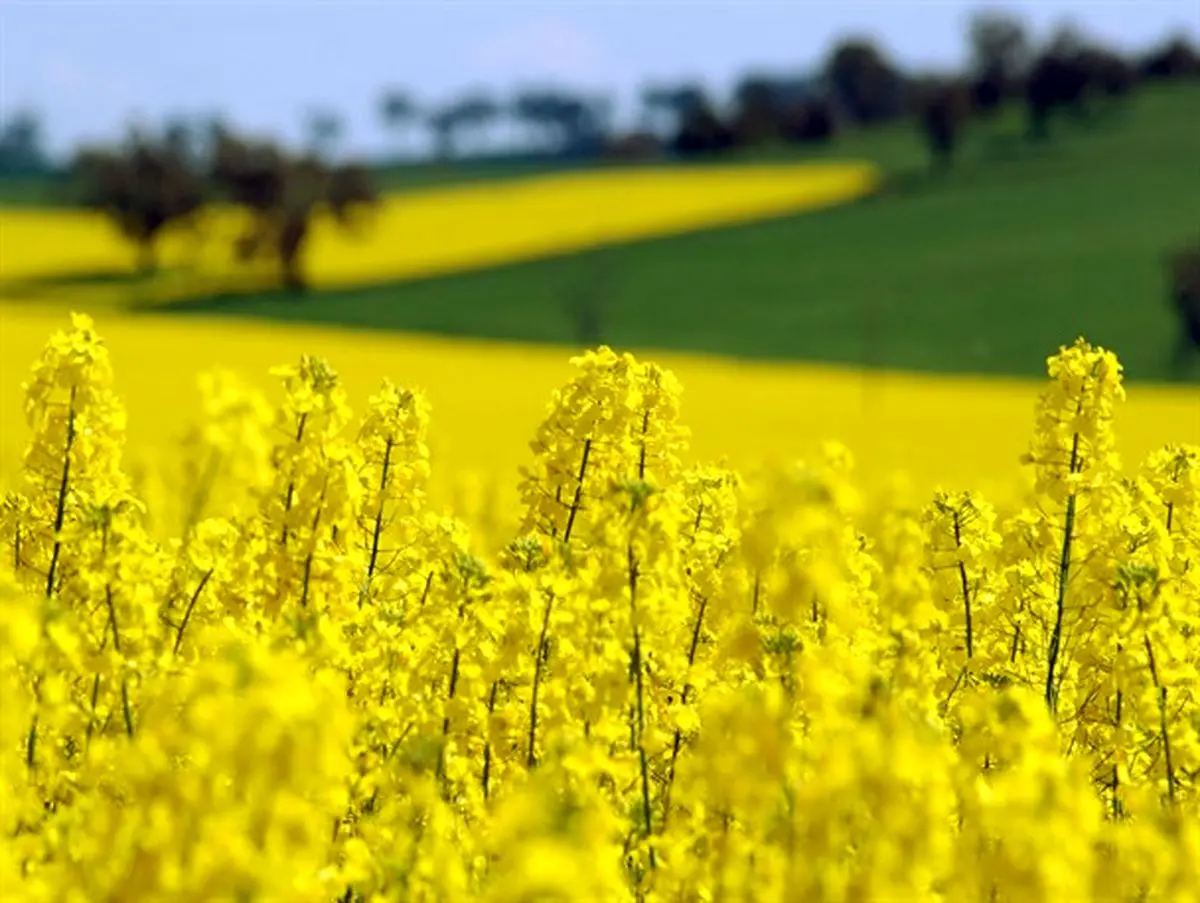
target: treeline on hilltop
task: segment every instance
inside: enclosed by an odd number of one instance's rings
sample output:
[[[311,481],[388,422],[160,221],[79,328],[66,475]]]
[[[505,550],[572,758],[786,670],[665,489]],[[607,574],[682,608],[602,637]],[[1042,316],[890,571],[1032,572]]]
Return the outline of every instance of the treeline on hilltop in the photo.
[[[723,115],[702,90],[692,86],[648,88],[644,100],[648,106],[672,112],[675,126],[665,148],[683,156],[772,143],[819,143],[831,141],[842,130],[867,128],[910,118],[923,133],[935,162],[948,163],[967,120],[993,118],[1005,105],[1024,104],[1031,138],[1047,137],[1054,117],[1061,111],[1079,119],[1089,116],[1106,100],[1126,96],[1142,82],[1200,78],[1200,51],[1180,35],[1132,59],[1064,27],[1044,47],[1035,47],[1018,18],[989,11],[973,18],[969,32],[971,66],[960,73],[906,73],[869,39],[847,39],[833,48],[819,78],[803,80],[749,74],[735,87],[733,102]],[[650,147],[647,135],[625,136],[624,141],[635,147]]]
[[[520,90],[506,100],[485,90],[471,90],[444,103],[423,104],[408,90],[388,87],[379,96],[377,110],[381,123],[398,137],[424,130],[438,159],[459,159],[488,145],[495,126],[504,121],[516,126],[538,156],[573,159],[618,158],[708,154],[769,143],[820,143],[832,140],[839,132],[909,119],[924,133],[934,161],[950,160],[964,124],[971,118],[989,118],[1005,105],[1024,104],[1030,136],[1044,137],[1059,110],[1083,118],[1103,99],[1124,96],[1142,82],[1200,78],[1200,50],[1183,34],[1172,36],[1143,52],[1126,55],[1066,25],[1039,44],[1017,15],[987,9],[971,17],[966,35],[969,63],[963,72],[908,72],[870,38],[848,36],[834,45],[813,75],[795,77],[752,71],[739,80],[724,103],[697,82],[648,84],[640,94],[640,123],[633,129],[615,129],[613,98],[559,87]],[[44,148],[40,118],[31,110],[17,110],[0,129],[0,175],[48,173],[55,169]],[[308,151],[325,155],[335,154],[346,129],[336,109],[313,109],[307,114]],[[230,130],[220,121],[173,117],[162,129],[178,145],[201,146],[212,143],[214,133]]]
[[[380,121],[397,136],[424,129],[439,159],[455,159],[486,145],[494,126],[504,120],[516,125],[539,155],[575,159],[709,154],[767,143],[822,143],[843,131],[910,119],[924,132],[934,161],[949,161],[964,123],[972,117],[988,117],[1007,104],[1024,104],[1030,135],[1044,138],[1057,111],[1085,117],[1101,99],[1124,96],[1142,82],[1200,78],[1200,50],[1183,34],[1172,36],[1143,52],[1126,56],[1066,25],[1039,45],[1018,16],[988,9],[972,16],[966,33],[970,62],[963,72],[907,72],[870,38],[850,36],[838,41],[812,76],[785,76],[751,71],[732,87],[730,99],[723,104],[699,83],[647,84],[640,95],[640,125],[624,131],[613,127],[613,99],[560,87],[521,90],[506,101],[484,90],[472,90],[441,104],[421,104],[411,92],[396,87],[383,90],[377,104]],[[0,129],[0,175],[47,173],[55,168],[44,149],[40,118],[31,110],[17,110]],[[344,120],[335,109],[310,110],[306,124],[310,153],[335,153],[344,133]],[[175,116],[162,129],[176,145],[211,145],[214,133],[229,129],[217,119],[202,122]]]
[[[1043,138],[1056,111],[1086,116],[1098,100],[1126,95],[1141,82],[1200,78],[1200,51],[1183,35],[1173,36],[1143,53],[1128,57],[1064,26],[1043,46],[1037,46],[1018,16],[986,10],[972,18],[968,32],[971,65],[961,73],[908,73],[871,39],[850,36],[834,46],[815,76],[803,77],[748,73],[733,87],[730,102],[722,104],[697,83],[649,84],[641,91],[641,123],[636,129],[621,131],[611,128],[612,100],[560,90],[523,91],[507,104],[475,91],[448,103],[425,108],[404,89],[385,90],[378,107],[383,122],[398,134],[425,127],[440,158],[460,156],[464,143],[481,135],[505,115],[540,139],[538,144],[557,156],[636,158],[705,155],[760,145],[821,143],[833,140],[839,132],[911,119],[924,132],[935,160],[948,161],[964,124],[971,116],[989,118],[1005,105],[1021,102],[1027,107],[1030,135]]]

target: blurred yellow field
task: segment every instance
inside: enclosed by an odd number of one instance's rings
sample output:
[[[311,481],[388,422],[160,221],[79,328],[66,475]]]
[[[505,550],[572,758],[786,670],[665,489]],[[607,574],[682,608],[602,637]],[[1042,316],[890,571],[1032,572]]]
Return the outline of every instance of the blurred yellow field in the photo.
[[[353,233],[338,229],[331,220],[318,221],[306,264],[314,288],[336,288],[439,274],[511,262],[608,243],[636,240],[829,206],[859,197],[876,187],[880,174],[871,164],[847,162],[772,166],[708,167],[577,173],[413,192],[388,198],[370,223]],[[0,282],[61,275],[119,272],[133,266],[134,252],[101,215],[63,211],[0,210]],[[239,230],[240,215],[216,208],[201,223],[202,243],[198,249],[193,235],[177,232],[164,237],[160,255],[165,265],[197,265],[203,276],[219,279],[235,277],[228,239]],[[204,281],[179,281],[167,275],[147,290],[149,296],[164,300],[204,289]]]
[[[267,368],[297,360],[302,351],[326,356],[342,376],[356,410],[361,410],[383,376],[426,390],[432,405],[431,449],[435,477],[474,478],[495,486],[502,501],[513,491],[518,466],[528,462],[528,442],[544,413],[551,391],[568,377],[570,350],[272,325],[110,315],[99,315],[96,325],[112,349],[119,391],[128,406],[130,447],[136,455],[170,456],[173,443],[200,411],[196,374],[216,366],[233,369],[277,399],[279,389]],[[692,455],[699,460],[726,459],[741,470],[784,458],[809,456],[827,438],[845,442],[856,457],[863,487],[883,491],[903,472],[912,490],[925,493],[937,485],[972,486],[1002,498],[1020,486],[1018,458],[1032,429],[1033,406],[1040,382],[859,372],[831,367],[738,363],[712,358],[654,352],[646,355],[675,371],[684,385],[683,420],[693,430]],[[0,463],[9,475],[25,442],[19,385],[50,334],[69,322],[62,311],[19,310],[0,307]],[[1200,418],[1188,389],[1134,385],[1118,415],[1120,451],[1132,462],[1166,441],[1200,443]],[[433,486],[444,498],[456,487]]]

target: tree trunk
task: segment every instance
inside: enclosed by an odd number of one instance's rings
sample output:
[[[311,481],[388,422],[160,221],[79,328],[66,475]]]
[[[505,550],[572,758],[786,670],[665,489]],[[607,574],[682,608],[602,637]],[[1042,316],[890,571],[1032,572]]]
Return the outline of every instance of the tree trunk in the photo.
[[[284,222],[279,237],[279,253],[284,285],[293,292],[302,293],[307,291],[307,285],[300,267],[303,248],[309,227],[307,215],[295,215]]]
[[[149,275],[156,271],[157,267],[157,262],[153,240],[149,238],[144,238],[139,241],[138,246],[138,270],[141,275]]]

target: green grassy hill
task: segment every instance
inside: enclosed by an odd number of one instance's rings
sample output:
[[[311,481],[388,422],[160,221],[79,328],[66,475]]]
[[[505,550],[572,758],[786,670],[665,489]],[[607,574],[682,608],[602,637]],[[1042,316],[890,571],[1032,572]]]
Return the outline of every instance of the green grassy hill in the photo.
[[[1081,334],[1118,350],[1132,379],[1165,379],[1177,326],[1166,299],[1162,260],[1167,249],[1200,226],[1200,133],[1195,127],[1200,92],[1191,86],[1146,92],[1091,126],[1062,125],[1051,143],[1031,147],[1020,136],[1018,119],[975,127],[956,171],[940,177],[927,174],[920,140],[907,127],[851,137],[821,155],[867,157],[883,164],[892,182],[882,195],[850,206],[741,227],[722,229],[432,280],[296,298],[281,292],[189,304],[188,310],[379,328],[566,343],[581,341],[575,307],[591,298],[597,303],[600,340],[623,347],[695,349],[741,356],[814,360],[944,371],[1041,374],[1047,351]]]
[[[1166,250],[1200,227],[1200,131],[1195,128],[1200,91],[1192,85],[1148,90],[1089,125],[1061,123],[1050,143],[1034,146],[1023,140],[1018,110],[999,122],[973,125],[956,170],[937,177],[927,171],[924,148],[910,125],[852,134],[821,150],[767,149],[729,161],[847,157],[874,160],[889,174],[882,194],[846,207],[435,279],[297,297],[283,292],[201,299],[177,311],[307,321],[370,329],[394,329],[574,344],[602,341],[623,347],[699,350],[746,357],[811,360],[944,371],[1040,375],[1048,351],[1080,334],[1117,350],[1132,379],[1165,380],[1178,328],[1166,298],[1163,261]],[[440,183],[534,176],[542,167],[516,162],[459,166],[398,167],[380,173],[389,190],[401,192]],[[592,331],[582,332],[578,308],[591,305],[595,312]]]

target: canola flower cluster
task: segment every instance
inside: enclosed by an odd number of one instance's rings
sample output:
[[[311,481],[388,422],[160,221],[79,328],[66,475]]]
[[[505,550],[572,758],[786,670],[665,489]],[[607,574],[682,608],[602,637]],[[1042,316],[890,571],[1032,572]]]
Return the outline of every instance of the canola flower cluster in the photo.
[[[1200,594],[1200,448],[1167,446],[1127,473],[1112,449],[1123,384],[1116,357],[1081,340],[1051,357],[1027,458],[1035,489],[1022,507],[1000,512],[971,491],[938,492],[922,509],[866,510],[855,492],[849,452],[832,446],[820,460],[747,478],[719,466],[683,467],[679,385],[669,371],[602,348],[574,360],[575,376],[554,395],[520,480],[521,528],[500,555],[481,555],[464,526],[426,501],[428,407],[421,394],[385,381],[357,421],[329,364],[313,357],[278,371],[284,400],[274,408],[226,374],[207,380],[205,415],[180,452],[189,475],[186,526],[170,543],[154,540],[121,459],[125,424],[106,348],[86,316],[48,342],[24,391],[30,438],[19,489],[5,495],[0,523],[0,885],[7,899],[58,901],[223,900],[404,901],[1200,900],[1200,717],[1196,696]]]

